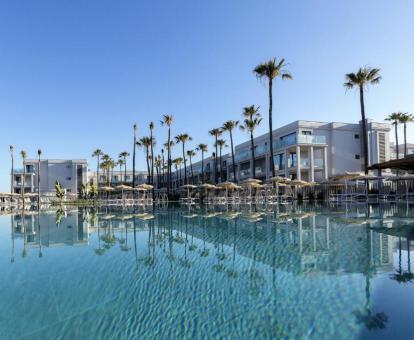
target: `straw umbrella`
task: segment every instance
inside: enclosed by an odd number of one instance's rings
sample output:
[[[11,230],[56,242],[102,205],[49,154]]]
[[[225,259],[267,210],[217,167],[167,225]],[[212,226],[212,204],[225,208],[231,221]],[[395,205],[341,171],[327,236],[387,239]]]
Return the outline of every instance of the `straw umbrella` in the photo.
[[[121,190],[121,196],[123,200],[124,198],[124,191],[128,191],[133,189],[132,187],[122,184],[115,187],[116,190]]]
[[[109,192],[113,191],[115,189],[109,186],[102,186],[104,187],[100,187],[99,190],[107,193],[107,198],[109,198]]]
[[[207,197],[207,194],[208,190],[214,190],[218,188],[214,185],[208,183],[204,183],[200,185],[199,184],[198,188],[203,190],[204,189],[205,196]]]
[[[240,187],[236,185],[236,184],[232,182],[226,181],[227,182],[220,183],[218,186],[225,189],[226,191],[226,201],[228,198],[228,190],[234,190]]]

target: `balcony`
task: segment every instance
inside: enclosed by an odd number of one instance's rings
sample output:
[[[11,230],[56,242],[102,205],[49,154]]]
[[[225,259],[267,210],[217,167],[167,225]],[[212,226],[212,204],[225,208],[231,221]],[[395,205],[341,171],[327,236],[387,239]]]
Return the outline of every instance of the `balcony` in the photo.
[[[250,176],[250,169],[245,169],[247,170],[241,170],[240,173],[240,177],[243,177]]]
[[[297,136],[284,140],[278,140],[273,143],[275,149],[282,149],[288,147],[292,145],[300,144],[311,145],[322,145],[326,144],[326,137],[324,136],[310,135],[297,135]]]

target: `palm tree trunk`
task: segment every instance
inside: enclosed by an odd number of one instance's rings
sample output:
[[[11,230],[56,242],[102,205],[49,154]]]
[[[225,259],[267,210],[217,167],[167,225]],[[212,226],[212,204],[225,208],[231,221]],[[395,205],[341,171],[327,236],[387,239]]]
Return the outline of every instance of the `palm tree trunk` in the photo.
[[[270,162],[272,177],[275,177],[274,161],[273,156],[273,139],[272,130],[273,132],[272,123],[272,109],[273,103],[272,90],[273,82],[271,78],[269,80],[269,129],[269,133],[270,153]]]
[[[202,165],[201,163],[202,169],[202,184],[203,184],[205,180],[204,175],[204,151],[202,151]]]
[[[135,176],[135,167],[136,151],[136,141],[137,143],[136,136],[136,132],[134,129],[134,137],[133,154],[133,174],[132,187],[135,188],[136,181]]]
[[[361,116],[362,120],[363,140],[364,160],[364,168],[365,174],[368,174],[368,166],[369,162],[368,157],[369,157],[368,152],[368,136],[367,131],[365,114],[364,99],[364,91],[362,86],[360,86],[360,98]]]
[[[186,163],[185,150],[185,144],[186,143],[182,142],[182,151],[183,155],[184,167],[185,172],[184,173],[184,181],[185,183],[183,184],[188,184],[187,181]]]
[[[155,183],[154,182],[153,178],[154,176],[154,161],[153,144],[153,136],[152,129],[150,130],[151,152],[151,184]]]
[[[218,184],[218,168],[217,161],[218,151],[218,147],[217,142],[218,138],[216,135],[215,140],[215,152],[216,150],[215,155],[215,184]]]
[[[189,158],[190,162],[190,166],[192,181],[191,181],[193,185],[194,183],[194,177],[193,168],[192,161],[192,157],[190,156]]]
[[[14,191],[13,189],[14,185],[13,187],[14,181],[14,158],[12,155],[11,160],[11,193],[15,192]]]
[[[222,147],[220,147],[220,153],[219,157],[220,167],[220,182],[223,182],[223,173],[222,164],[223,166],[222,161]]]
[[[254,145],[254,141],[253,134],[251,131],[250,135],[251,149],[252,165],[252,178],[255,178],[255,160]]]
[[[150,166],[149,155],[149,148],[148,146],[144,149],[146,149],[146,156],[147,170],[148,174],[147,179],[147,183],[149,184],[151,180]]]
[[[398,130],[397,121],[394,122],[395,129],[395,133],[396,147],[396,156],[398,160],[399,158],[399,149],[398,134]]]
[[[100,157],[98,153],[97,158],[97,189],[99,189],[99,171],[100,161]]]
[[[230,133],[231,151],[232,153],[232,164],[233,178],[233,182],[236,182],[236,175],[235,158],[234,152],[233,141],[232,130],[229,131]]]
[[[171,157],[170,142],[171,132],[169,126],[168,131],[167,150],[167,190],[167,196],[170,192],[171,182]]]
[[[124,159],[124,183],[126,186],[126,167],[127,169],[126,160],[126,156]]]
[[[407,157],[407,147],[406,132],[406,123],[404,123],[404,157]]]

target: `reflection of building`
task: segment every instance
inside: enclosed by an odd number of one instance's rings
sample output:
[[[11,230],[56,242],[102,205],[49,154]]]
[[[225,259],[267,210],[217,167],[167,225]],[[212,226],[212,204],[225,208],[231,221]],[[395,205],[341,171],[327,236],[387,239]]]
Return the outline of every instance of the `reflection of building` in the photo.
[[[40,193],[51,193],[55,192],[55,182],[59,181],[62,186],[67,192],[76,193],[81,189],[81,186],[87,182],[87,160],[50,160],[46,159],[40,161]],[[38,178],[39,172],[37,160],[26,160],[25,164],[26,172],[24,183],[24,188],[25,192],[37,192],[38,188]],[[21,193],[23,182],[23,169],[15,170],[13,181],[13,191],[16,193]]]
[[[330,122],[319,122],[298,120],[273,131],[273,139],[274,163],[276,174],[282,176],[310,181],[320,181],[337,174],[342,174],[348,171],[360,171],[363,167],[363,150],[361,134],[361,123],[357,124]],[[369,155],[369,164],[379,163],[390,159],[389,144],[389,137],[390,125],[368,121]],[[264,179],[271,177],[269,140],[268,133],[254,138],[255,156],[255,178]],[[250,141],[235,146],[236,177],[240,180],[252,177],[253,167],[251,160]],[[232,159],[229,153],[222,157],[223,172],[218,165],[218,177],[223,177],[222,181],[233,179],[232,168]],[[205,158],[205,178],[210,181],[214,181],[214,160],[211,156]],[[201,161],[193,164],[193,171],[196,182],[201,179]],[[191,177],[191,169],[187,165],[187,177]],[[174,175],[174,181],[178,182],[180,176]],[[181,185],[184,178],[183,170],[181,170]]]
[[[14,236],[17,238],[23,237],[26,245],[30,247],[53,247],[67,245],[72,246],[88,244],[89,233],[87,224],[83,222],[81,214],[76,212],[72,213],[56,212],[48,214],[43,213],[39,215],[32,213],[28,214],[12,215],[11,217],[14,228]]]
[[[191,221],[187,222],[189,233],[200,239],[204,238],[207,242],[215,244],[218,240],[231,247],[235,239],[237,240],[237,253],[283,270],[297,274],[305,272],[350,273],[365,273],[370,266],[379,271],[388,271],[392,266],[393,237],[383,234],[379,234],[368,229],[366,225],[353,224],[327,215],[304,214],[304,217],[293,217],[281,220],[276,224],[272,221],[270,226],[265,220],[252,223],[240,218],[238,222],[216,219],[208,221],[204,230],[197,221],[193,226]]]

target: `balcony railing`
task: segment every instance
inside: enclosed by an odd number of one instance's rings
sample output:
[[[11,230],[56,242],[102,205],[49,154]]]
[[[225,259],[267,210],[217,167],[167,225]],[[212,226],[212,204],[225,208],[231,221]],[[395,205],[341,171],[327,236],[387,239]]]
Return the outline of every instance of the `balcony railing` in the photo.
[[[285,148],[292,145],[299,144],[309,144],[321,145],[326,144],[326,137],[324,136],[310,135],[297,135],[296,137],[287,139],[285,140],[278,140],[273,143],[275,149],[280,149]]]

